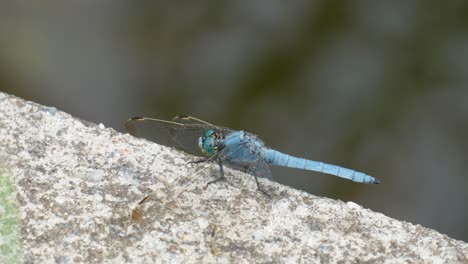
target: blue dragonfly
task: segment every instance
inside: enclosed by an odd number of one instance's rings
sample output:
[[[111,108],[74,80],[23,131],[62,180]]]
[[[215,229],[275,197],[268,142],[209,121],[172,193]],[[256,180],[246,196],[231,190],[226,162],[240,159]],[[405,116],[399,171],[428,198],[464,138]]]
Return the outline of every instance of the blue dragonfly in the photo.
[[[261,186],[258,177],[262,177],[272,180],[269,165],[281,166],[314,171],[329,174],[360,183],[379,184],[380,180],[364,173],[338,166],[288,155],[268,147],[255,135],[241,130],[237,131],[232,129],[211,124],[197,118],[185,115],[178,115],[171,121],[142,117],[135,117],[128,120],[125,124],[127,131],[134,136],[141,136],[161,144],[179,149],[189,153],[203,158],[189,163],[198,163],[212,161],[218,163],[220,173],[218,178],[207,183],[207,185],[216,182],[225,178],[224,171],[224,166],[244,171],[254,176],[258,191],[270,196]]]

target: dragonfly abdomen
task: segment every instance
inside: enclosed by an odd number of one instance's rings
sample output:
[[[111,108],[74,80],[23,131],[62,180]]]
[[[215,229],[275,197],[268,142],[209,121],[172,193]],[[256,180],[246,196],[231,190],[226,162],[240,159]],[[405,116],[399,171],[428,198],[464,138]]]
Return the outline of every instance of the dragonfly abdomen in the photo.
[[[368,183],[377,184],[381,181],[373,177],[360,172],[338,166],[321,162],[309,160],[288,155],[272,149],[267,149],[265,152],[265,157],[268,163],[275,165],[314,171],[329,174],[357,182],[364,183]]]

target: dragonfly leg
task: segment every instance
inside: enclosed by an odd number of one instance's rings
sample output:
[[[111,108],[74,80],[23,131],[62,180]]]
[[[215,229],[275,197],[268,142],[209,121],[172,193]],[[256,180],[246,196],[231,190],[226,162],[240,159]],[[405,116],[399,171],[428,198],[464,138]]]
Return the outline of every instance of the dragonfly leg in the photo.
[[[207,188],[210,184],[215,183],[221,180],[224,180],[225,179],[223,165],[221,161],[218,161],[218,163],[220,170],[220,177],[212,181],[208,182],[205,188]]]
[[[261,186],[256,175],[254,175],[257,186],[257,191],[259,191],[263,193],[263,194],[267,196],[271,199],[271,195],[264,190]]]
[[[192,161],[190,161],[186,164],[195,164],[202,163],[208,161],[208,159],[203,158],[198,160]]]
[[[208,158],[202,158],[198,160],[193,161],[189,161],[188,164],[196,164],[206,162],[212,161],[218,159],[218,156],[219,158],[221,152],[219,152],[215,154]]]

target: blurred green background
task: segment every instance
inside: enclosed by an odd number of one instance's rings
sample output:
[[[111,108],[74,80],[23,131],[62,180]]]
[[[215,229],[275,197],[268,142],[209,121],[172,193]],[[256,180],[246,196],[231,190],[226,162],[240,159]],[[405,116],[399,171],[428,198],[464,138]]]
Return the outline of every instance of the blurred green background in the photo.
[[[468,1],[363,1],[303,0],[299,1],[261,0],[172,2],[148,1],[23,1],[3,0],[0,5],[0,90],[68,112],[75,116],[123,131],[123,122],[130,116],[148,116],[169,119],[178,114],[190,114],[213,123],[257,133],[269,146],[289,154],[340,165],[362,171],[381,179],[383,184],[375,186],[359,184],[322,174],[291,169],[275,168],[273,173],[277,181],[314,194],[357,203],[394,218],[433,228],[455,238],[468,241],[467,175],[468,161]]]

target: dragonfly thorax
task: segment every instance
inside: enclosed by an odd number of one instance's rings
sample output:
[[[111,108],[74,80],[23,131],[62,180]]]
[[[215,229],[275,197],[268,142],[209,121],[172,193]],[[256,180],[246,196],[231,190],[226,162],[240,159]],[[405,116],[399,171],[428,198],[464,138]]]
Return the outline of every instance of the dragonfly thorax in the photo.
[[[219,134],[215,131],[211,129],[210,129],[206,131],[202,137],[199,137],[199,141],[198,144],[203,153],[204,153],[211,156],[215,154],[222,148],[224,140],[224,136]]]

